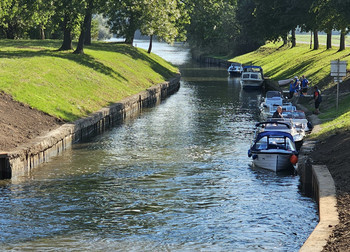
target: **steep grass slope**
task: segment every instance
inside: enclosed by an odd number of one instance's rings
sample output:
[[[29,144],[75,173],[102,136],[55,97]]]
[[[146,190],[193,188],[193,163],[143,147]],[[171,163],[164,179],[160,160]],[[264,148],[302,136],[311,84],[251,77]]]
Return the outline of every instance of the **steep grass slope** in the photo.
[[[12,95],[15,99],[54,116],[70,121],[77,119],[128,96],[139,92],[151,86],[164,81],[175,75],[178,69],[156,55],[147,53],[141,49],[118,43],[96,43],[85,48],[85,55],[74,55],[71,51],[61,52],[56,49],[60,47],[60,41],[46,41],[0,40],[0,90]]]

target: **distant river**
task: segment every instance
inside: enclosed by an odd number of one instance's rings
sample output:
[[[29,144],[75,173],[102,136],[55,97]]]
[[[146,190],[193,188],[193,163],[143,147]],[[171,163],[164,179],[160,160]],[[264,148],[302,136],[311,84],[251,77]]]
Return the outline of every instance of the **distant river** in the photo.
[[[180,66],[182,77],[180,90],[156,107],[145,110],[140,116],[112,129],[88,142],[78,144],[58,157],[36,169],[30,176],[0,183],[0,245],[2,250],[11,249],[15,251],[165,251],[298,251],[318,222],[316,203],[298,190],[299,176],[277,175],[271,172],[251,167],[251,161],[247,156],[254,124],[259,118],[258,106],[261,95],[258,91],[246,92],[241,89],[238,79],[228,79],[226,69],[201,66],[190,61],[187,48],[180,44],[171,47],[165,44],[155,43],[152,51]],[[137,41],[137,46],[147,48],[149,42]]]

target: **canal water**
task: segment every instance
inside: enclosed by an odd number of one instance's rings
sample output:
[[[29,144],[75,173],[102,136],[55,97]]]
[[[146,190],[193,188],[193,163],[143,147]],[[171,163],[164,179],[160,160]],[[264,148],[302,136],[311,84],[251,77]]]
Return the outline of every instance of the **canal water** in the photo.
[[[182,77],[180,90],[156,107],[144,110],[140,116],[112,129],[88,142],[78,144],[50,162],[39,167],[27,177],[2,182],[0,186],[0,245],[3,250],[24,251],[40,250],[93,251],[298,251],[318,222],[316,203],[298,190],[299,177],[288,174],[278,174],[253,167],[247,153],[252,137],[253,124],[259,120],[258,104],[262,94],[258,91],[247,92],[241,89],[238,79],[229,79],[225,69],[202,66],[189,61],[187,49],[181,45],[172,47],[162,44],[155,43],[154,50],[181,67]],[[137,46],[142,46],[141,40]]]

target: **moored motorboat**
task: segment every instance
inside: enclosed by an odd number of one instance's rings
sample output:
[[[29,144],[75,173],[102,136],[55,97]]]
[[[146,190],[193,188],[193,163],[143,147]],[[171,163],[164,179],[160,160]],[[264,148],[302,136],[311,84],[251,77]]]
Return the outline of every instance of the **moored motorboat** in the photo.
[[[298,153],[296,149],[292,135],[286,132],[276,131],[265,131],[257,134],[253,143],[248,151],[248,156],[253,158],[253,164],[259,167],[276,172],[287,170],[292,170],[296,171],[297,167]]]
[[[235,62],[233,62],[227,70],[229,75],[231,76],[229,77],[240,77],[243,71],[243,69],[242,64]]]
[[[296,107],[291,104],[293,103],[287,102],[286,103],[282,96],[281,92],[277,91],[266,91],[266,96],[260,106],[260,110],[262,114],[262,115],[265,119],[272,116],[273,114],[276,110],[278,106],[282,106],[282,111],[292,111],[296,110]]]
[[[297,128],[294,124],[290,119],[278,118],[270,118],[269,121],[266,121],[255,124],[258,132],[269,131],[273,131],[284,132],[288,133],[292,136],[297,150],[299,150],[303,144],[303,140],[305,136],[305,132],[303,129]]]
[[[241,74],[241,79],[240,81],[243,88],[258,88],[262,87],[264,81],[263,72],[262,68],[259,66],[244,66],[242,76]]]
[[[307,119],[304,111],[300,110],[287,110],[282,112],[283,118],[288,119],[290,119],[296,127],[297,129],[301,129],[305,131],[306,133],[310,133],[312,131],[313,127],[312,123],[307,120],[309,119]]]
[[[283,80],[279,80],[278,82],[279,86],[285,86],[290,84],[293,80],[294,79],[287,79]]]

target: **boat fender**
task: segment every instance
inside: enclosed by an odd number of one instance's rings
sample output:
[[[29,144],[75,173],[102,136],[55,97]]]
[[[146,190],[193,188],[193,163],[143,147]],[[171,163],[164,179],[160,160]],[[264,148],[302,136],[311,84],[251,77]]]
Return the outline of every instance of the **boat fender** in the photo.
[[[253,156],[252,154],[252,159],[254,160],[258,158],[258,155],[254,154]]]
[[[248,157],[251,157],[252,156],[251,151],[249,148],[248,153]]]
[[[298,157],[297,156],[293,154],[290,158],[290,162],[294,165],[297,164],[298,160]]]

